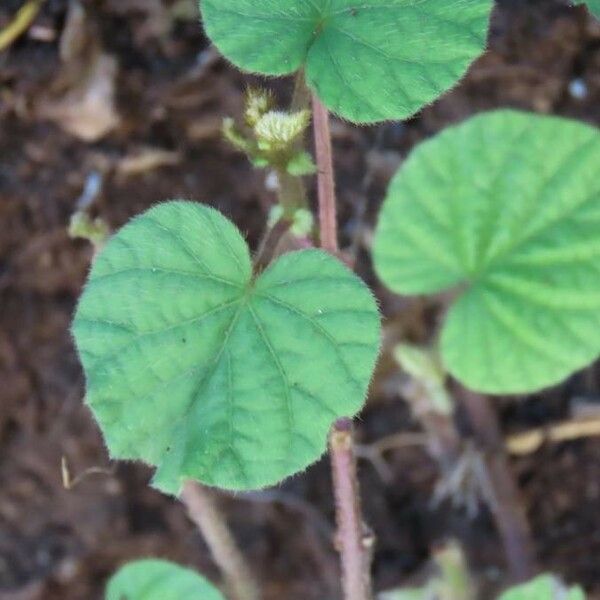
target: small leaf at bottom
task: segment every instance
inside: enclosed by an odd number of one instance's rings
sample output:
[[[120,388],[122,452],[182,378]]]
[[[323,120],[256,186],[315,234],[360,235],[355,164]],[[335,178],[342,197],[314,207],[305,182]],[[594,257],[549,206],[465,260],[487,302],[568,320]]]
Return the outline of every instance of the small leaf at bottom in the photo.
[[[164,560],[154,559],[144,559],[126,564],[112,577],[108,584],[105,596],[106,600],[182,600],[186,599],[209,600],[224,600],[223,596],[215,587],[194,571]]]

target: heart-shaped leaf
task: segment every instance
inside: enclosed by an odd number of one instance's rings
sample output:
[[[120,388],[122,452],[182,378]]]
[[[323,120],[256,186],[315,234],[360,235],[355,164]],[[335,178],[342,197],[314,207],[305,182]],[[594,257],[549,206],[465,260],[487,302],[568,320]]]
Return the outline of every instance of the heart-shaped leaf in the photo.
[[[514,587],[504,592],[497,600],[585,600],[585,594],[582,588],[578,586],[568,587],[563,584],[560,580],[552,575],[547,574],[541,575],[526,583]]]
[[[391,119],[403,119],[413,114],[456,84],[471,63],[485,48],[489,17],[493,2],[487,0],[202,0],[201,8],[205,29],[220,51],[240,69],[270,75],[285,75],[304,67],[307,82],[330,110],[354,122],[374,122]]]
[[[554,384],[596,358],[600,352],[600,133],[594,128],[566,120],[507,111],[500,111],[476,117],[457,127],[449,129],[416,149],[393,180],[380,217],[374,245],[374,255],[377,273],[394,292],[412,295],[432,293],[456,287],[457,297],[449,311],[441,336],[441,354],[448,370],[471,389],[493,393],[523,393]]]
[[[253,277],[248,247],[236,227],[214,209],[188,202],[172,202],[156,206],[124,227],[109,243],[97,259],[76,313],[73,330],[87,378],[87,400],[102,428],[112,457],[142,460],[159,467],[153,483],[162,490],[176,493],[185,478],[228,489],[252,489],[275,483],[314,462],[325,450],[328,429],[335,418],[356,413],[362,406],[378,350],[380,325],[377,306],[367,286],[339,261],[318,249],[285,254],[258,277]]]
[[[178,600],[187,599],[210,600],[224,600],[223,595],[211,584],[195,572],[170,562],[157,559],[144,559],[126,564],[112,577],[108,584],[105,596],[106,600]]]
[[[593,15],[600,19],[600,0],[580,0],[576,3],[583,4],[587,4],[590,11]]]

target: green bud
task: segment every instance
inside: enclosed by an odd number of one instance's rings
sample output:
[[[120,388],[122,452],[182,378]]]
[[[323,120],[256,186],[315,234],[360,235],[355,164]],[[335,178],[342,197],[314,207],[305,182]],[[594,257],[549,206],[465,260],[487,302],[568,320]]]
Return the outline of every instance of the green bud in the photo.
[[[285,149],[295,142],[304,132],[310,123],[310,112],[306,110],[290,113],[279,111],[271,111],[263,115],[258,121],[254,127],[254,131],[260,148],[268,149]]]

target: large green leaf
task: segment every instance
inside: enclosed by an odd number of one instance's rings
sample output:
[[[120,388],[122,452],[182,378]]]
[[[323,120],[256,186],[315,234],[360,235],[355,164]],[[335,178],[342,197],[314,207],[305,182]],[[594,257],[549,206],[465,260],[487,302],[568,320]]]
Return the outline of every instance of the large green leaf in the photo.
[[[575,586],[568,588],[558,579],[552,575],[545,574],[537,577],[527,583],[513,587],[502,594],[497,600],[585,600],[585,594],[581,587]]]
[[[304,67],[307,81],[330,110],[354,122],[373,122],[391,119],[403,119],[413,114],[456,84],[471,63],[485,48],[489,16],[493,4],[491,0],[202,0],[201,9],[206,32],[223,54],[241,69],[268,75],[284,75]]]
[[[509,110],[480,115],[457,127],[451,128],[416,149],[393,180],[380,217],[374,245],[374,255],[377,273],[394,292],[411,295],[432,293],[454,288],[457,294],[441,333],[441,354],[448,370],[471,389],[493,393],[521,393],[552,385],[595,359],[600,352],[600,133],[592,127],[558,118],[529,115]]]
[[[103,430],[111,456],[127,459],[141,459],[158,467],[154,482],[162,490],[176,493],[185,477],[230,489],[251,489],[275,483],[314,462],[325,450],[328,429],[335,418],[356,413],[361,407],[379,348],[379,311],[368,288],[341,262],[318,249],[285,254],[257,278],[253,277],[248,247],[236,227],[215,210],[186,201],[161,204],[129,223],[110,241],[95,262],[72,327],[87,377],[87,400]]]
[[[600,0],[579,0],[579,1],[575,3],[583,4],[587,4],[591,13],[595,15],[598,18],[600,18]]]
[[[109,600],[224,600],[222,594],[211,584],[195,572],[170,562],[157,559],[143,559],[125,565],[112,577],[107,586],[105,598]]]

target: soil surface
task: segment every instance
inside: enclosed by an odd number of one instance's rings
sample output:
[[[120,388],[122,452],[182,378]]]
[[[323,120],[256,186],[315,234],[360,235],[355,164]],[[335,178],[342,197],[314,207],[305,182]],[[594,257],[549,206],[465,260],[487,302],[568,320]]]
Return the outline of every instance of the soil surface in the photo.
[[[178,502],[147,487],[152,471],[138,464],[110,464],[100,433],[83,403],[83,378],[69,333],[70,319],[90,263],[90,245],[68,238],[67,223],[85,191],[96,191],[93,209],[115,228],[161,199],[189,197],[215,206],[233,220],[256,246],[274,198],[261,173],[220,139],[219,127],[224,115],[239,115],[247,77],[238,73],[211,50],[194,15],[193,3],[152,0],[91,0],[69,8],[67,0],[47,0],[29,31],[0,56],[0,600],[92,600],[101,598],[105,580],[123,561],[144,556],[160,556],[193,566],[217,582],[219,575],[206,547]],[[358,271],[378,293],[386,316],[386,339],[429,340],[437,315],[437,305],[392,297],[373,278],[368,250],[375,215],[390,176],[417,142],[485,108],[510,107],[563,115],[600,126],[600,26],[583,7],[574,8],[559,0],[500,0],[494,13],[489,50],[455,89],[407,123],[358,128],[335,121],[334,134],[342,243],[356,253]],[[389,476],[384,480],[370,462],[359,462],[365,517],[375,532],[374,577],[377,591],[416,579],[428,566],[432,548],[450,538],[458,538],[466,549],[473,572],[484,588],[503,584],[505,571],[502,550],[489,513],[484,507],[474,519],[448,501],[434,508],[430,500],[439,476],[436,465],[421,446],[388,453]],[[220,496],[221,505],[264,588],[266,599],[318,600],[339,598],[329,470],[325,459],[276,489],[246,497]],[[583,584],[594,598],[600,596],[600,438],[550,445],[510,463],[523,493],[541,567]],[[556,389],[534,397],[496,401],[506,434],[557,422],[579,411],[600,409],[600,370],[591,368]],[[401,377],[384,352],[368,404],[357,423],[358,440],[364,445],[393,433],[419,430],[401,393]],[[71,490],[64,489],[60,472],[63,456],[73,477],[95,468]],[[6,24],[23,2],[2,0],[0,29]],[[291,93],[289,80],[272,82],[284,104]]]

